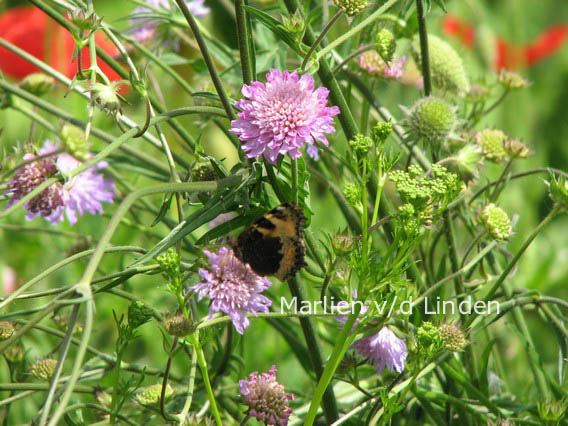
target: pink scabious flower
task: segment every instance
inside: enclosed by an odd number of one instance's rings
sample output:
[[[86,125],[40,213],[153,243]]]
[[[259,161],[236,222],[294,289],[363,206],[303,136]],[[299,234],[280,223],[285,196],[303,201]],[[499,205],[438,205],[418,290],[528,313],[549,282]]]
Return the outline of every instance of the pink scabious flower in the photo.
[[[384,327],[375,335],[360,339],[352,344],[351,348],[356,350],[361,356],[368,358],[372,363],[379,374],[383,373],[385,367],[390,371],[395,371],[399,373],[403,371],[408,353],[407,352],[405,342],[397,337],[390,329]]]
[[[58,182],[51,184],[39,194],[23,205],[28,212],[25,219],[30,220],[39,215],[55,225],[64,220],[65,214],[72,226],[78,219],[77,214],[82,215],[86,212],[93,214],[102,214],[103,210],[101,202],[113,203],[114,185],[112,181],[104,178],[97,171],[107,166],[106,162],[99,162],[93,167],[68,180],[62,184]],[[82,164],[68,153],[61,153],[28,164],[19,169],[8,183],[8,189],[5,194],[11,196],[7,207],[11,206],[47,179],[54,176],[58,171],[65,175]],[[56,151],[57,147],[47,140],[38,154],[43,155]],[[36,157],[32,154],[26,154],[23,158],[28,161]]]
[[[386,63],[375,50],[369,50],[359,56],[359,63],[360,67],[369,73],[375,75],[388,79],[400,79],[403,75],[404,67],[407,61],[406,55],[399,58],[394,58],[390,63]]]
[[[136,41],[140,43],[144,43],[154,38],[160,21],[141,16],[137,17],[135,15],[155,13],[152,9],[142,6],[138,6],[133,13],[134,17],[130,19],[131,24],[136,25],[129,32]],[[202,17],[208,14],[211,10],[204,5],[205,0],[191,0],[185,2],[189,10],[195,17]],[[170,0],[146,0],[146,3],[150,6],[156,9],[170,10]]]
[[[267,312],[272,301],[261,293],[266,289],[271,286],[271,282],[255,273],[248,264],[242,263],[234,254],[232,250],[222,246],[217,254],[203,249],[203,253],[209,258],[210,270],[200,268],[199,273],[203,281],[192,286],[190,290],[198,293],[198,301],[207,295],[211,300],[209,318],[216,312],[220,311],[229,315],[236,329],[240,334],[244,334],[244,329],[249,326],[250,322],[246,315],[252,313],[256,315],[260,312]]]
[[[292,72],[271,69],[266,76],[267,84],[257,81],[252,82],[250,86],[243,85],[241,92],[244,97],[234,105],[240,110],[239,119],[231,122],[231,132],[239,136],[240,140],[244,142],[243,148],[248,158],[255,158],[263,155],[270,163],[275,163],[279,155],[289,154],[293,160],[302,156],[300,149],[307,143],[307,154],[314,159],[318,159],[318,150],[314,141],[318,140],[328,147],[328,141],[325,134],[335,132],[333,117],[341,112],[337,106],[327,107],[329,90],[323,87],[314,90],[314,79],[306,73],[300,77],[296,71]]]
[[[245,379],[239,381],[240,388],[240,392],[249,408],[248,415],[254,417],[268,425],[287,426],[292,410],[289,406],[289,401],[294,399],[293,393],[286,393],[283,385],[279,384],[276,379],[276,367],[274,364],[268,373],[263,373],[253,372]]]

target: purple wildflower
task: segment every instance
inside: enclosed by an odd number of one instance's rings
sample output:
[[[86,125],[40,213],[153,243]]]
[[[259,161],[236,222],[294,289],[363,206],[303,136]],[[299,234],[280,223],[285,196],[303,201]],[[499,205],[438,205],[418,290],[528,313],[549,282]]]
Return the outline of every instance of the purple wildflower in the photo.
[[[129,32],[137,42],[142,43],[149,41],[155,36],[160,21],[151,19],[144,17],[134,17],[129,20],[133,25],[137,25]],[[205,0],[190,0],[185,2],[193,16],[200,17],[207,15],[210,11],[210,9],[204,6]],[[146,0],[146,3],[150,6],[156,9],[164,9],[166,11],[170,9],[170,0]],[[143,6],[139,6],[134,11],[132,15],[154,13],[152,9]]]
[[[83,215],[86,211],[92,214],[99,214],[103,213],[102,201],[112,203],[114,186],[113,182],[104,178],[97,171],[107,166],[105,162],[99,162],[93,167],[76,176],[64,183],[53,183],[23,206],[28,212],[25,219],[30,220],[39,215],[55,225],[64,220],[65,214],[72,225],[78,221],[77,214]],[[22,198],[40,184],[60,171],[64,176],[81,164],[78,160],[66,153],[61,153],[30,163],[19,169],[8,183],[6,194],[12,194],[7,207],[12,205]],[[49,154],[58,148],[47,140],[40,151],[40,155]],[[23,160],[32,160],[36,157],[32,154],[26,154]]]
[[[287,426],[289,418],[292,412],[288,401],[294,399],[293,393],[286,393],[284,387],[276,381],[276,367],[274,364],[268,372],[260,374],[256,372],[251,373],[248,378],[239,381],[240,389],[241,394],[249,408],[248,414],[269,425]]]
[[[308,145],[307,154],[314,159],[318,159],[318,151],[314,140],[318,140],[328,147],[328,141],[324,133],[334,133],[333,117],[341,112],[337,106],[327,107],[329,90],[323,87],[314,90],[314,79],[306,73],[300,77],[296,71],[292,72],[271,69],[266,76],[267,84],[257,81],[252,82],[250,86],[244,84],[240,93],[245,97],[236,103],[236,107],[241,110],[238,120],[232,120],[230,131],[238,136],[244,142],[243,149],[249,159],[264,155],[271,163],[275,163],[279,155],[289,153],[293,160],[302,156],[300,149],[304,143]]]
[[[223,213],[219,215],[212,220],[210,221],[208,225],[210,229],[212,229],[236,217],[236,213],[234,212],[226,212],[228,213]]]
[[[369,73],[388,79],[400,79],[403,75],[404,67],[407,61],[406,55],[399,58],[395,58],[389,63],[385,62],[375,50],[371,50],[363,53],[359,58],[359,63],[360,67]]]
[[[226,247],[222,247],[217,254],[204,250],[204,254],[208,257],[211,271],[201,268],[198,274],[205,280],[191,287],[190,290],[197,292],[199,301],[207,294],[211,300],[209,318],[216,312],[222,311],[230,316],[235,327],[240,334],[244,334],[244,329],[248,327],[250,322],[246,315],[249,313],[268,312],[268,308],[271,304],[271,300],[260,293],[271,286],[271,282],[266,279],[255,274],[248,264],[242,263],[234,254],[232,250]]]
[[[375,335],[360,339],[352,344],[351,348],[355,349],[360,355],[370,359],[379,374],[383,373],[385,366],[390,371],[395,371],[399,373],[403,371],[405,365],[405,361],[408,354],[406,348],[405,342],[397,337],[390,329],[384,327]]]

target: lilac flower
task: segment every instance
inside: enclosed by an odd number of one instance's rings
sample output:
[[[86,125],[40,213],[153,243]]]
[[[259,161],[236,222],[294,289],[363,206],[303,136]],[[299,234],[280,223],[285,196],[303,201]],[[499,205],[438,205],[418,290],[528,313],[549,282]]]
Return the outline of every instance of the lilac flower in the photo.
[[[219,215],[215,218],[209,222],[208,226],[211,230],[212,229],[222,224],[223,223],[228,221],[236,217],[236,213],[234,212],[226,212],[228,213],[223,213]]]
[[[276,381],[276,367],[274,364],[268,372],[260,374],[256,372],[251,373],[248,378],[239,381],[240,389],[241,394],[249,408],[248,415],[254,417],[268,425],[286,426],[292,411],[288,401],[294,399],[293,393],[286,393],[284,387]]]
[[[198,274],[205,280],[191,287],[190,290],[197,292],[199,301],[207,294],[211,300],[209,318],[216,312],[222,311],[230,316],[235,327],[240,334],[244,334],[244,329],[248,327],[250,322],[246,315],[250,313],[267,312],[272,301],[260,293],[271,286],[271,282],[266,279],[255,274],[248,264],[242,263],[234,254],[232,250],[226,247],[222,247],[217,254],[204,250],[204,254],[208,257],[211,271],[201,268]]]
[[[146,42],[153,38],[155,34],[160,21],[151,19],[144,17],[134,17],[130,19],[131,24],[138,25],[129,32],[137,42],[142,43]],[[209,13],[210,9],[204,6],[205,0],[188,0],[186,3],[190,12],[197,17],[201,17],[206,15]],[[150,6],[156,9],[170,10],[170,0],[146,0],[146,3]],[[132,15],[153,13],[154,11],[148,7],[139,6],[134,11]]]
[[[408,354],[406,348],[405,342],[397,337],[390,329],[384,327],[375,335],[360,339],[352,344],[351,348],[355,349],[361,356],[369,358],[379,374],[383,373],[385,366],[390,371],[395,371],[399,373],[403,371],[405,365],[405,361]]]
[[[105,162],[99,162],[93,167],[83,172],[62,184],[58,182],[51,184],[39,194],[23,205],[28,212],[25,219],[30,220],[39,215],[55,225],[64,220],[65,214],[72,225],[78,221],[77,214],[83,215],[86,211],[92,214],[102,214],[103,210],[101,202],[113,203],[114,182],[103,178],[97,171],[107,166]],[[61,153],[30,163],[19,169],[8,183],[6,194],[12,194],[7,207],[11,206],[47,179],[54,176],[57,172],[61,172],[64,176],[81,164],[78,160],[66,153]],[[47,140],[38,154],[43,155],[56,151],[57,147]],[[32,154],[26,154],[23,160],[32,160],[36,157]]]
[[[363,53],[359,58],[359,63],[360,67],[369,73],[388,79],[400,79],[403,75],[404,67],[407,61],[406,55],[399,58],[393,58],[393,61],[389,63],[385,62],[375,50],[371,50]]]
[[[249,159],[264,155],[271,163],[275,163],[279,155],[289,154],[294,159],[302,156],[300,149],[304,144],[308,145],[307,154],[314,159],[318,159],[318,151],[314,141],[318,140],[327,146],[328,142],[325,133],[334,133],[333,119],[340,111],[337,106],[327,107],[328,89],[322,87],[314,90],[314,79],[306,73],[300,77],[296,71],[290,73],[272,69],[266,76],[267,84],[257,81],[252,82],[250,86],[243,85],[241,92],[245,98],[236,103],[236,107],[241,110],[238,120],[232,120],[230,131],[238,136],[244,142],[243,149]]]

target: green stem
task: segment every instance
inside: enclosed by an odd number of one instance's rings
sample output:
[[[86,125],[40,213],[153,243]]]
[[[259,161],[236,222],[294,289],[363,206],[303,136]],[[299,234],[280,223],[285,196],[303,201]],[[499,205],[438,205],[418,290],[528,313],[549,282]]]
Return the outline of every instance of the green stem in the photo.
[[[361,194],[362,208],[361,215],[362,237],[362,253],[363,259],[368,259],[368,222],[367,189],[367,161],[366,157],[363,161],[362,181],[361,188]]]
[[[235,0],[235,10],[237,29],[237,36],[241,63],[241,67],[243,79],[243,83],[249,85],[254,78],[251,57],[248,28],[246,11],[244,7],[246,0]]]
[[[424,90],[425,96],[430,96],[432,90],[430,68],[429,63],[428,40],[428,36],[426,28],[425,15],[422,0],[416,0],[417,17],[420,43],[421,64],[424,86]]]
[[[197,360],[197,350],[194,348],[192,352],[190,370],[188,380],[187,394],[188,394],[182,410],[178,417],[179,422],[183,425],[188,413],[192,403],[196,372]]]
[[[120,347],[117,347],[117,353],[116,362],[114,366],[112,390],[111,403],[111,412],[110,423],[114,424],[117,413],[118,395],[118,390],[120,382],[120,373],[121,369],[122,359],[126,345],[121,344]]]
[[[299,197],[298,194],[298,172],[297,159],[291,159],[292,184],[292,200],[296,205],[298,202]]]
[[[311,46],[309,50],[305,56],[303,61],[301,65],[301,72],[304,72],[309,60],[313,53],[323,40],[327,33],[338,19],[342,16],[343,12],[341,8],[331,19],[324,27],[318,37],[315,41]]]

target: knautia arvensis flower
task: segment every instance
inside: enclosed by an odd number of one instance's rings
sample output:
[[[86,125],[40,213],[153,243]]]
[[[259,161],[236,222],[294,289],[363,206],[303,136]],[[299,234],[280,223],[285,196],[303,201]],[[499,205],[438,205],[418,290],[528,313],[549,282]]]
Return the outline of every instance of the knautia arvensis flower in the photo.
[[[161,398],[162,384],[158,383],[143,388],[136,393],[136,401],[142,405],[151,405],[158,404]],[[169,399],[174,394],[174,390],[168,383],[165,389],[165,399]]]
[[[359,66],[369,74],[387,79],[400,79],[403,75],[404,71],[404,67],[407,61],[406,56],[398,57],[394,57],[388,63],[383,59],[377,51],[371,50],[362,53],[359,57]]]
[[[444,323],[439,326],[439,335],[444,346],[447,351],[454,352],[462,352],[467,344],[467,340],[464,332],[460,326],[454,323]]]
[[[40,380],[49,381],[55,372],[55,369],[57,365],[57,359],[45,358],[37,361],[30,367],[30,371],[33,376]]]
[[[377,334],[357,340],[351,346],[358,354],[368,359],[372,363],[379,374],[383,374],[385,368],[392,372],[393,371],[399,373],[403,371],[408,354],[405,342],[394,334],[386,325]]]
[[[276,377],[276,367],[274,364],[267,373],[263,373],[253,372],[245,379],[239,381],[240,388],[240,392],[245,404],[249,407],[248,415],[257,419],[263,422],[267,425],[287,426],[292,410],[289,405],[289,401],[294,399],[293,393],[286,393],[283,385],[277,382]]]
[[[328,147],[328,141],[325,134],[335,132],[333,117],[341,112],[337,106],[327,107],[329,90],[323,87],[316,89],[314,79],[308,74],[299,75],[296,71],[291,72],[272,69],[266,76],[267,82],[253,81],[250,86],[245,84],[241,91],[244,98],[238,101],[235,105],[240,111],[238,120],[232,120],[230,131],[238,136],[243,143],[242,147],[248,158],[256,158],[262,156],[274,164],[279,156],[289,154],[291,158],[296,159],[302,156],[301,149],[307,144],[307,154],[314,159],[318,158],[317,140]]]
[[[499,75],[498,80],[501,85],[505,88],[509,90],[515,90],[527,88],[530,84],[529,81],[516,72],[508,70],[502,70]]]
[[[223,312],[230,316],[237,331],[242,335],[250,323],[247,314],[257,314],[261,312],[267,312],[272,301],[261,293],[271,286],[271,282],[255,273],[248,264],[242,263],[234,254],[233,250],[222,246],[217,253],[203,250],[209,261],[209,269],[202,268],[198,270],[202,281],[189,288],[198,294],[198,301],[207,295],[211,300],[209,318],[216,312]]]
[[[401,106],[407,117],[407,125],[412,135],[428,143],[433,143],[438,144],[446,141],[453,133],[458,123],[456,112],[456,108],[451,105],[446,101],[438,97],[430,96],[418,100],[410,109]]]
[[[508,215],[504,210],[491,203],[484,207],[479,218],[492,238],[496,240],[506,240],[512,235],[512,225]]]

